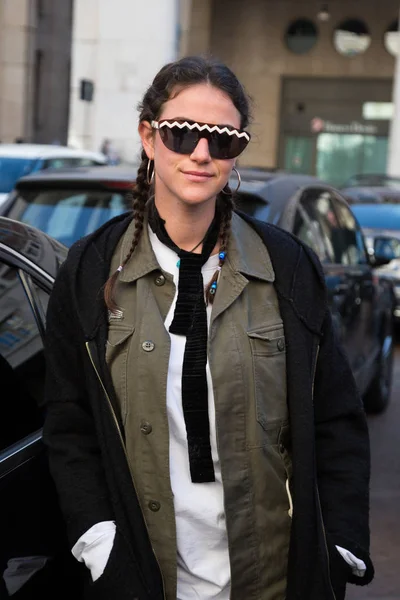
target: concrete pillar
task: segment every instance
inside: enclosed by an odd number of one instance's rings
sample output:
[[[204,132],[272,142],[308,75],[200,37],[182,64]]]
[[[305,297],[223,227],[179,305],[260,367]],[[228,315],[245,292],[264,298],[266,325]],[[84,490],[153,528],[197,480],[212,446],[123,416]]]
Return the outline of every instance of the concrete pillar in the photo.
[[[393,92],[394,114],[391,124],[390,130],[388,160],[387,169],[388,175],[400,177],[400,55],[397,55],[395,69],[393,87]],[[399,11],[399,25],[400,23],[400,9]]]
[[[179,0],[179,47],[178,52],[180,57],[187,56],[189,52],[190,40],[191,31],[190,30],[191,25],[192,7],[193,0]]]
[[[180,56],[190,55],[205,54],[210,51],[211,25],[213,0],[181,0],[180,19],[181,19],[180,26],[181,33],[180,52]]]
[[[32,28],[32,2],[28,0],[1,0],[0,5],[0,141],[5,142],[12,142],[17,137],[30,138],[30,127],[29,116],[27,107],[30,100],[27,82],[32,70],[31,57],[29,50]]]

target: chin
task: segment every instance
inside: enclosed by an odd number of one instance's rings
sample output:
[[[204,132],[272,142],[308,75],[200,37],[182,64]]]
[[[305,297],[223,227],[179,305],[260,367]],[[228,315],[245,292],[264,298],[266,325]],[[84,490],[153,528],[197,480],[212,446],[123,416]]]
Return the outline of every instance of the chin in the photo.
[[[181,192],[178,196],[181,201],[186,204],[193,205],[198,205],[210,203],[214,202],[216,197],[219,192],[218,190],[209,190],[201,189],[200,187],[196,188],[186,189]]]

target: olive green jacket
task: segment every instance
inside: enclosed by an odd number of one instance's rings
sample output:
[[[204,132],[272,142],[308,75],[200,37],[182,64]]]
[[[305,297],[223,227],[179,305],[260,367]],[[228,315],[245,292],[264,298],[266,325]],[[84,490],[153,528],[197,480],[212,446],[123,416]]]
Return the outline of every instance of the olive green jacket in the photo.
[[[247,589],[257,581],[260,589],[259,600],[279,600],[285,596],[287,559],[291,526],[290,505],[286,484],[291,475],[291,461],[287,446],[289,435],[288,411],[286,395],[285,338],[274,284],[274,273],[267,249],[255,231],[238,216],[234,214],[229,245],[212,310],[209,333],[208,356],[214,390],[217,436],[225,498],[225,506],[233,589]],[[168,600],[176,599],[177,549],[173,499],[169,475],[169,441],[166,396],[170,343],[164,322],[175,294],[175,287],[170,274],[161,271],[151,246],[146,221],[144,231],[137,248],[118,279],[115,300],[120,310],[110,317],[106,356],[116,391],[125,432],[127,454],[132,475],[153,546],[162,572]],[[129,251],[134,229],[132,222],[114,253],[110,269],[113,273]],[[140,377],[130,377],[131,372],[140,373]]]

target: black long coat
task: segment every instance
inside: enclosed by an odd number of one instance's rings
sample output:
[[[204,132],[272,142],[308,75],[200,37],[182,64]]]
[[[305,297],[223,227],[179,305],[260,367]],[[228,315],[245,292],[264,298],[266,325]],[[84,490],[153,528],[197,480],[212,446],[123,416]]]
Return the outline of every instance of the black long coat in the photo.
[[[369,557],[369,441],[364,411],[347,361],[335,337],[327,304],[323,273],[315,255],[294,237],[276,227],[258,222],[241,215],[254,227],[267,245],[275,273],[275,284],[287,342],[287,386],[292,442],[294,515],[292,525],[288,570],[287,600],[340,600],[344,598],[346,581],[364,585],[373,578],[373,567]],[[101,521],[116,520],[117,535],[106,570],[95,584],[87,583],[86,597],[122,600],[161,600],[163,596],[162,577],[150,543],[129,470],[121,438],[122,427],[118,420],[117,403],[104,352],[107,336],[107,314],[102,292],[115,246],[131,220],[130,214],[113,219],[99,230],[73,246],[57,278],[48,308],[46,350],[48,376],[46,385],[47,415],[44,430],[44,440],[48,447],[51,469],[59,494],[71,545],[94,524]],[[368,564],[364,578],[355,577],[335,549],[335,544],[344,547]]]

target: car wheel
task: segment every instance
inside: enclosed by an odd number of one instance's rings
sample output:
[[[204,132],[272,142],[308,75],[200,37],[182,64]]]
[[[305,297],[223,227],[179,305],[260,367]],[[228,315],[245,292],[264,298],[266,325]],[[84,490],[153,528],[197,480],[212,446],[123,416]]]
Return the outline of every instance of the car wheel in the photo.
[[[394,350],[393,341],[393,327],[392,323],[389,319],[386,324],[381,349],[379,355],[376,373],[364,397],[364,405],[366,412],[375,414],[383,412],[387,407],[390,398],[393,364],[393,354]]]

